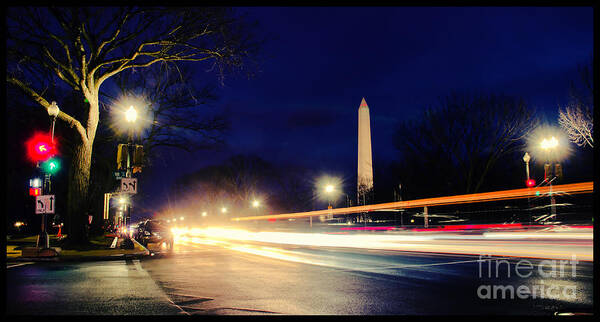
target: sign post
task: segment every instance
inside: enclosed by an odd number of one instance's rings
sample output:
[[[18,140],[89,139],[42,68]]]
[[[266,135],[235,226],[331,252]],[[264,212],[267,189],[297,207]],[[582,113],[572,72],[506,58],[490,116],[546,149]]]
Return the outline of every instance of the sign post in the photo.
[[[37,242],[37,247],[49,248],[49,240],[48,235],[45,228],[45,214],[55,214],[55,195],[37,195],[35,201],[35,214],[42,214],[42,221],[41,233],[38,237]]]
[[[135,194],[137,193],[137,178],[122,178],[121,181],[121,192]]]

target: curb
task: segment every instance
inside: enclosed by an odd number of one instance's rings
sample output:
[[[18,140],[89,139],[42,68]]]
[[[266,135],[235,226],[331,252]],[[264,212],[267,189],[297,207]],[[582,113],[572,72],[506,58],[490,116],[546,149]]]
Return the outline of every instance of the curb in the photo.
[[[28,257],[6,258],[6,262],[51,262],[90,261],[105,261],[116,260],[139,259],[150,255],[150,251],[134,239],[131,240],[145,250],[141,252],[130,254],[118,254],[106,256],[63,256],[59,255],[55,257]]]

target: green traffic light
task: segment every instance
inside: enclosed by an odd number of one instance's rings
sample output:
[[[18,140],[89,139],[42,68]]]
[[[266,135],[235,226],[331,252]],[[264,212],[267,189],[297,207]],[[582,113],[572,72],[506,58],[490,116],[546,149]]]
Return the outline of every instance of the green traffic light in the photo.
[[[536,196],[540,196],[540,191],[536,191]]]
[[[59,160],[55,158],[51,158],[41,164],[41,167],[43,171],[50,174],[54,174],[60,170],[61,165]]]

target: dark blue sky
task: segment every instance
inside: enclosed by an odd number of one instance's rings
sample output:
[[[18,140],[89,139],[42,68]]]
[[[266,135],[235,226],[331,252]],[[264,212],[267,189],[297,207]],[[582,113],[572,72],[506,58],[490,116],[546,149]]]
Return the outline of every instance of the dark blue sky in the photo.
[[[453,91],[470,92],[482,91],[522,96],[542,113],[539,117],[556,124],[557,104],[566,102],[570,80],[577,79],[576,66],[591,60],[593,51],[593,9],[584,7],[530,8],[485,7],[479,8],[460,7],[452,8],[417,7],[397,8],[273,8],[257,7],[239,9],[260,22],[262,34],[274,38],[265,45],[260,74],[255,79],[229,78],[218,91],[221,98],[215,105],[228,109],[232,127],[227,137],[228,146],[221,151],[200,151],[192,156],[180,151],[168,151],[157,160],[158,167],[141,177],[141,188],[147,191],[157,206],[162,206],[170,185],[175,178],[209,164],[216,164],[236,153],[255,153],[274,163],[284,162],[300,164],[319,171],[350,177],[356,172],[357,146],[357,109],[363,96],[370,107],[374,163],[397,158],[392,143],[392,135],[397,122],[416,118],[422,109]],[[198,67],[198,74],[204,77],[215,77],[204,73],[204,67]],[[151,187],[142,182],[154,182]]]

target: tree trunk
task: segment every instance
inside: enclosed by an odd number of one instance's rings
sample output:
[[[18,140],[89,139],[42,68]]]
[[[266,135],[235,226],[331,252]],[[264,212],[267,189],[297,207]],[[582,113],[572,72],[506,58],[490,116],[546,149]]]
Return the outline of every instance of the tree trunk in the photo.
[[[74,151],[69,173],[69,185],[67,201],[67,228],[69,240],[75,244],[83,243],[87,242],[86,229],[88,205],[88,195],[90,179],[90,173],[92,150],[92,143],[87,144],[81,141]]]

